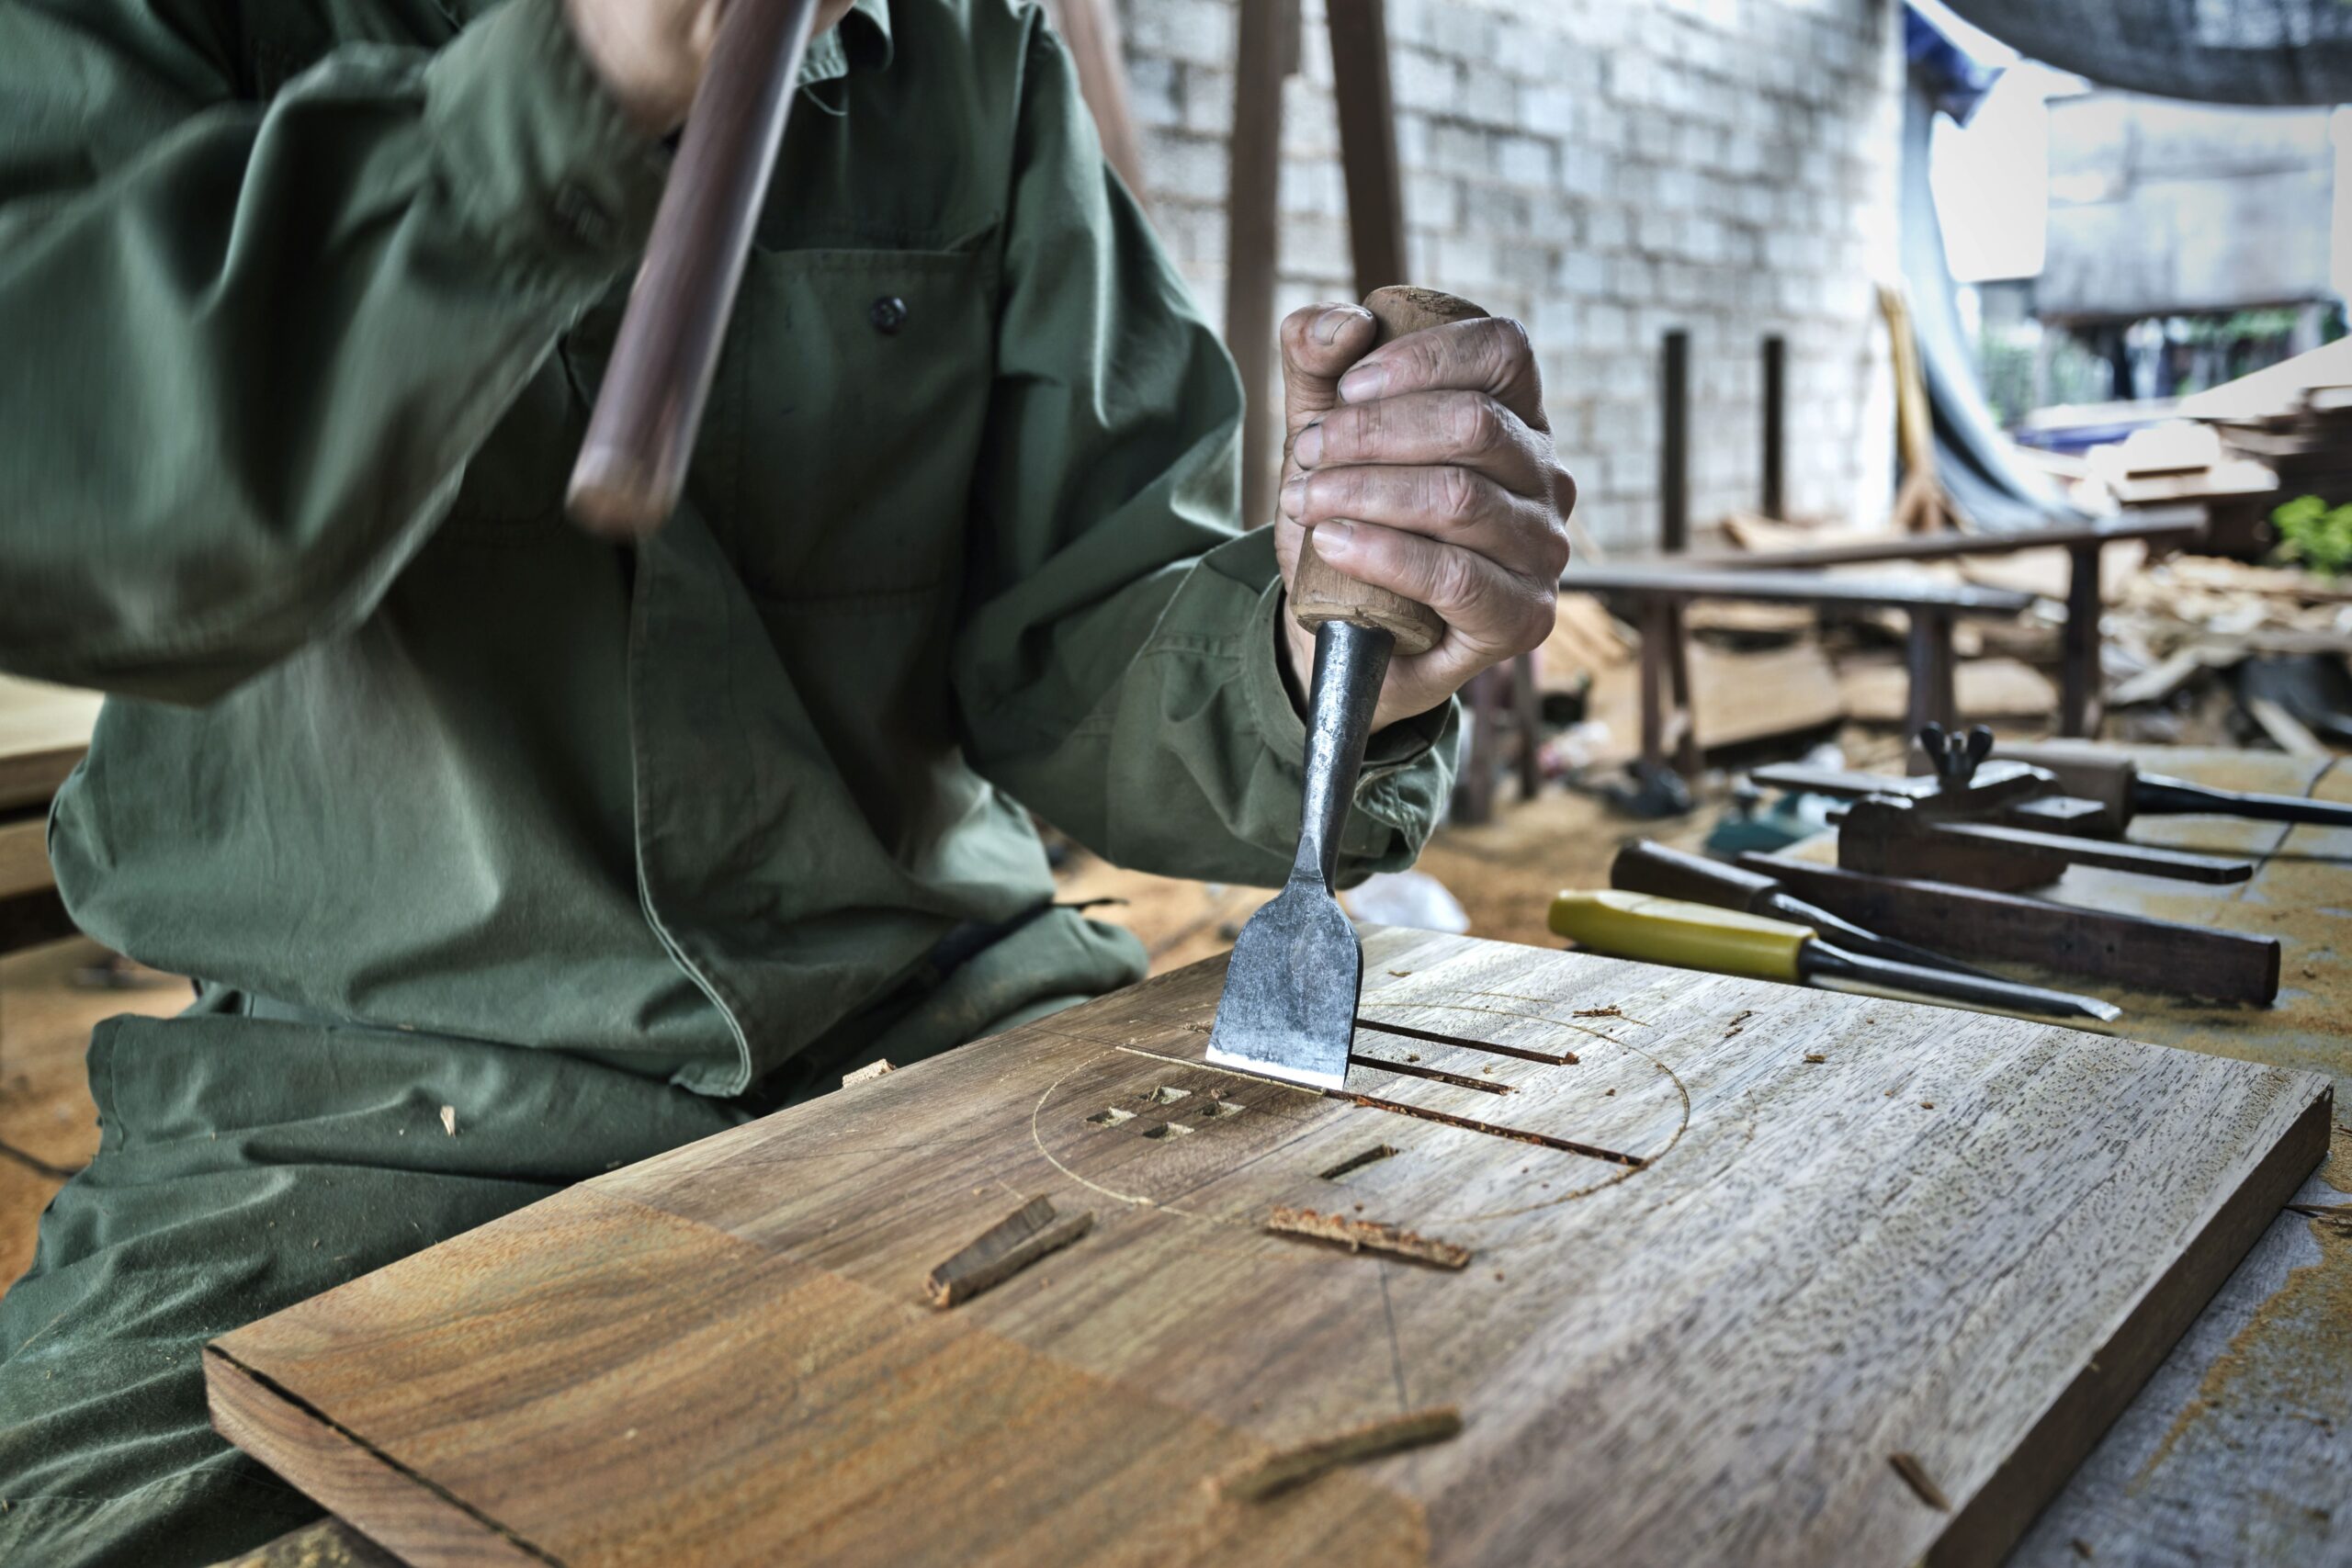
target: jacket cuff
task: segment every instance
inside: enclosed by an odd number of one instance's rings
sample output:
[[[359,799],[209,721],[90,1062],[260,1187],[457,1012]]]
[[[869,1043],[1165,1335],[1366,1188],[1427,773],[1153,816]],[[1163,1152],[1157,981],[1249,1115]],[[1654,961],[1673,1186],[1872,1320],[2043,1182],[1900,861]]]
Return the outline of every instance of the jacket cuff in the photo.
[[[554,287],[603,282],[642,252],[669,162],[659,141],[630,124],[582,51],[556,0],[506,0],[441,51],[426,67],[426,118],[447,184],[466,225],[527,281]]]
[[[1396,831],[1406,835],[1414,852],[1442,812],[1452,786],[1459,727],[1459,702],[1451,699],[1438,707],[1375,732],[1370,739],[1350,821],[1342,835],[1342,851],[1351,855],[1377,855]],[[1280,617],[1287,613],[1286,595],[1278,577],[1261,592],[1245,636],[1242,672],[1253,717],[1263,739],[1289,767],[1304,772],[1306,734],[1305,721],[1293,700],[1279,662]]]

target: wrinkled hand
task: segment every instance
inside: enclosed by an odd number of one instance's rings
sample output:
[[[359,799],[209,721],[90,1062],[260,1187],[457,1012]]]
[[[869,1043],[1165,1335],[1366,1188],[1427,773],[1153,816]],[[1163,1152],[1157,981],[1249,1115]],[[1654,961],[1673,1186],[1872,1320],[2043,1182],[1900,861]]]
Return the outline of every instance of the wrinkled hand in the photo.
[[[591,65],[632,122],[650,134],[665,135],[683,123],[707,64],[726,0],[562,0],[567,19]],[[819,34],[838,23],[850,7],[851,0],[820,0],[812,32]]]
[[[1540,377],[1524,327],[1505,318],[1473,319],[1412,333],[1367,354],[1376,333],[1371,312],[1354,305],[1320,304],[1292,312],[1280,329],[1286,389],[1286,457],[1275,544],[1286,589],[1291,582],[1305,526],[1314,525],[1316,553],[1340,571],[1428,604],[1449,627],[1436,648],[1392,662],[1374,722],[1375,728],[1438,706],[1480,671],[1541,645],[1555,625],[1557,580],[1569,557],[1568,522],[1577,486],[1555,457],[1542,404]],[[1285,645],[1296,690],[1306,691],[1313,662],[1313,637],[1284,615]]]

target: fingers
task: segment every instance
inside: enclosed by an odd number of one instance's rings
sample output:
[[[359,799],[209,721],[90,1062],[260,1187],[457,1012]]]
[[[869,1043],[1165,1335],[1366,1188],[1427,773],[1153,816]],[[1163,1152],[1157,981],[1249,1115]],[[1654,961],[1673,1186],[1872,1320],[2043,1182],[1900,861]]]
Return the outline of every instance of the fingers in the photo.
[[[1304,526],[1351,521],[1420,536],[1489,557],[1508,570],[1539,581],[1555,581],[1567,562],[1568,544],[1566,528],[1548,502],[1513,493],[1485,475],[1457,465],[1403,467],[1353,467],[1299,473],[1284,487],[1281,503],[1284,517]]]
[[[1548,444],[1497,399],[1482,390],[1425,390],[1334,408],[1301,429],[1294,438],[1294,456],[1300,469],[1336,468],[1351,465],[1457,465],[1478,471],[1510,491],[1526,496],[1547,496],[1555,483]]]
[[[1304,307],[1285,317],[1279,333],[1285,388],[1285,449],[1302,427],[1341,403],[1337,386],[1341,376],[1367,352],[1377,332],[1370,311],[1352,304],[1323,303]]]
[[[1393,591],[1434,609],[1447,623],[1447,637],[1429,657],[1441,654],[1472,671],[1539,644],[1549,633],[1556,613],[1557,591],[1554,581],[1526,577],[1470,548],[1418,534],[1366,523],[1335,522],[1316,528],[1316,554],[1351,576]]]
[[[1408,333],[1367,355],[1341,376],[1337,388],[1340,400],[1352,404],[1419,391],[1452,389],[1484,392],[1497,400],[1534,430],[1549,432],[1542,404],[1540,375],[1527,331],[1519,321],[1505,318],[1480,318]]]

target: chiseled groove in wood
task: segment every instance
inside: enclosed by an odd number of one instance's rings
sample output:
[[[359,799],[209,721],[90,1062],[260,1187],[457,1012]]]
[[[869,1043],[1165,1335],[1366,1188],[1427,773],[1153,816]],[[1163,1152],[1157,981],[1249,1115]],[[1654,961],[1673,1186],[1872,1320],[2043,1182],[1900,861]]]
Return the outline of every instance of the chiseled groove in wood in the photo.
[[[1306,1089],[1300,1086],[1283,1085],[1309,1094],[1403,1116],[1451,1125],[1467,1131],[1555,1149],[1634,1169],[1646,1168],[1648,1158],[1533,1131],[1503,1126],[1430,1108],[1418,1107],[1342,1089]],[[1121,1045],[1114,1049],[1183,1066],[1204,1067],[1204,1064],[1164,1055],[1134,1045]],[[1204,1069],[1255,1082],[1279,1082],[1242,1071],[1208,1065]]]
[[[1366,1030],[1427,1043],[1504,1055],[1551,1066],[1571,1066],[1578,1064],[1580,1058],[1574,1053],[1549,1054],[1525,1047],[1478,1041],[1403,1025],[1385,1022],[1359,1016],[1353,1021],[1358,1032]],[[1385,1005],[1427,1007],[1442,1004],[1423,1004],[1391,1001]]]
[[[1512,1086],[1449,1072],[1415,1063],[1399,1062],[1351,1052],[1348,1059],[1351,1066],[1361,1066],[1401,1076],[1417,1077],[1477,1092],[1500,1095],[1515,1092]]]
[[[288,1410],[317,1425],[324,1432],[459,1513],[526,1555],[557,1568],[565,1568],[563,1562],[426,1476],[405,1464],[270,1376],[233,1356],[216,1341],[204,1346],[204,1354],[228,1365],[264,1393],[282,1403]]]
[[[2250,1177],[2224,1198],[2168,1269],[2148,1285],[2075,1379],[2063,1389],[1984,1484],[1962,1506],[1927,1556],[1931,1568],[1999,1563],[2125,1409],[2303,1181],[2328,1154],[2333,1104],[2332,1090],[2312,1100],[2287,1135]]]
[[[1326,1097],[1369,1108],[1570,1153],[1638,1170],[1649,1164],[1644,1157],[1536,1132],[1505,1127],[1432,1109],[1417,1107],[1344,1090],[1324,1090]]]

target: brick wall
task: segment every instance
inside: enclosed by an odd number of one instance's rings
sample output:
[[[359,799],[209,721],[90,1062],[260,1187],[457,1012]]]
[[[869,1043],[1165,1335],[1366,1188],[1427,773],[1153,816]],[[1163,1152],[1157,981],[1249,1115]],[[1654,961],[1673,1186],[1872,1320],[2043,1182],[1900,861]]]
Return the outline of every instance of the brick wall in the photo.
[[[1871,284],[1894,276],[1901,73],[1899,11],[1891,0],[1387,0],[1413,277],[1525,320],[1542,354],[1555,434],[1580,482],[1582,520],[1604,546],[1647,545],[1657,531],[1657,339],[1670,327],[1692,333],[1692,515],[1698,525],[1758,500],[1761,335],[1779,331],[1789,339],[1788,491],[1794,512],[1883,519],[1892,483],[1892,396]],[[1235,11],[1231,0],[1118,0],[1154,220],[1214,319],[1222,316]],[[1280,313],[1302,302],[1350,294],[1346,217],[1321,0],[1307,0],[1303,71],[1286,86]]]

